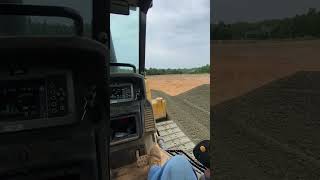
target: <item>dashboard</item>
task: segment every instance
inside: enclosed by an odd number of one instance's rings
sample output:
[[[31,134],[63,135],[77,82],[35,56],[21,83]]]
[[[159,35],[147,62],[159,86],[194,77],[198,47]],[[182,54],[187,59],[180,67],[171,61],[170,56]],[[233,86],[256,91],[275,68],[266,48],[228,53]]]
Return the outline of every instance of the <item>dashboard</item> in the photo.
[[[62,116],[66,115],[68,110],[67,104],[68,102],[66,95],[66,81],[64,77],[58,75],[40,79],[17,80],[7,81],[0,81],[0,99],[3,101],[0,105],[0,119],[19,120],[35,119],[44,118]]]
[[[110,104],[104,98],[108,100],[105,80],[109,78],[109,65],[105,62],[109,56],[107,48],[101,43],[83,37],[25,37],[1,37],[0,50],[0,135],[1,142],[0,149],[0,179],[90,179],[95,180],[102,179],[110,173],[104,169],[109,169],[108,157],[109,153],[109,141],[105,138],[109,131],[109,115],[107,111]],[[22,6],[18,11],[25,11]]]
[[[133,84],[129,83],[114,83],[110,85],[111,89],[111,93],[110,100],[111,104],[116,103],[132,101],[134,100]]]
[[[145,99],[144,94],[145,94],[144,77],[140,75],[132,73],[119,73],[115,74],[111,74],[110,77],[111,84],[110,85],[110,100],[111,132],[111,145],[121,144],[122,143],[138,139],[142,134],[142,123],[143,125],[142,116],[142,112],[141,105],[143,100]]]
[[[141,156],[146,153],[144,138],[144,109],[146,98],[145,80],[143,75],[135,73],[111,73],[110,76],[110,143],[110,167],[113,169],[130,164],[136,161],[136,154],[138,150]]]
[[[54,72],[49,70],[45,73],[41,72],[28,76],[6,76],[4,74],[0,80],[0,97],[1,101],[0,106],[0,132],[10,132],[57,125],[70,123],[74,121],[73,115],[74,103],[74,98],[72,94],[73,90],[72,83],[72,76],[70,72],[66,71]]]
[[[128,102],[137,101],[142,99],[144,94],[144,84],[145,83],[141,82],[141,77],[127,76],[129,77],[117,76],[112,76],[111,74],[110,95],[110,103],[113,104]]]

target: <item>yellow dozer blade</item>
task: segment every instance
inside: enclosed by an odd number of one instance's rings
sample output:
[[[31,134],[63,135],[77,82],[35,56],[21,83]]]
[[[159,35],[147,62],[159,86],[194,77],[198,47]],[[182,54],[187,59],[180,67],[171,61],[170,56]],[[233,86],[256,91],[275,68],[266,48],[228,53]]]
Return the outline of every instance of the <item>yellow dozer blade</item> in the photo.
[[[154,99],[152,99],[152,96],[150,86],[149,86],[147,78],[145,78],[146,93],[147,99],[151,102],[153,110],[153,113],[155,121],[169,118],[167,116],[167,111],[166,102],[162,97],[158,97]]]
[[[157,97],[156,99],[152,99],[151,103],[153,108],[154,119],[157,120],[163,119],[167,119],[167,115],[166,102],[162,97]]]

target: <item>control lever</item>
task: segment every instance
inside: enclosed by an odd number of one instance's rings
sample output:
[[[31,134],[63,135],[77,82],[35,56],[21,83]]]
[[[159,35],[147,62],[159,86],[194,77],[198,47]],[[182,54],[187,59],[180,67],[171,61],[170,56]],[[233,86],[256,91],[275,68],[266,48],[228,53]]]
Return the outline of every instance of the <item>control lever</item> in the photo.
[[[81,121],[84,120],[85,117],[89,108],[94,108],[95,104],[96,92],[96,86],[92,86],[88,92],[87,96],[84,97],[84,101],[83,112],[81,119]]]

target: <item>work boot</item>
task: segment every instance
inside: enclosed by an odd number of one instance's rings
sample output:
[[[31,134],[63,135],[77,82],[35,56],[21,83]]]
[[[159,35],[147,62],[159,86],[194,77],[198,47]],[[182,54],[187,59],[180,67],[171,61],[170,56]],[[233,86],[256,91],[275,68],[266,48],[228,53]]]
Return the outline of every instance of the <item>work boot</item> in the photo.
[[[156,165],[160,166],[161,164],[161,152],[160,147],[156,144],[154,145],[153,145],[150,151],[149,156],[149,167],[154,166],[152,165]]]

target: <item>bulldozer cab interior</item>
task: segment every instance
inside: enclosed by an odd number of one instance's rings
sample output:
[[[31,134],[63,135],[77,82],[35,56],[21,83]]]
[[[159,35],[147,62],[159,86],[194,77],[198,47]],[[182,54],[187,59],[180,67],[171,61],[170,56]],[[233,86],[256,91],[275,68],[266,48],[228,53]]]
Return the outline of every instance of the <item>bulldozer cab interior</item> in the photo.
[[[114,0],[114,6],[111,5],[110,24],[110,47],[111,51],[110,64],[110,124],[111,131],[110,142],[110,159],[111,175],[112,179],[147,179],[147,168],[143,164],[148,165],[148,156],[152,147],[160,140],[156,125],[155,116],[159,119],[167,117],[165,100],[161,98],[152,99],[150,88],[147,87],[147,79],[144,75],[145,69],[145,50],[146,28],[147,13],[152,4],[152,0],[130,0],[126,1]],[[176,150],[174,149],[167,150],[161,149],[161,159],[163,163],[173,155],[185,155],[194,168],[195,172],[200,175],[204,172],[205,168],[181,149]],[[174,126],[166,125],[163,122],[162,125],[157,124],[162,130],[169,129],[166,138],[174,137],[170,133],[178,134]],[[171,149],[175,144],[177,142],[172,142]],[[182,137],[181,133],[177,136]],[[157,109],[155,112],[154,107]]]
[[[109,179],[111,172],[113,180],[119,177],[124,167],[130,167],[138,161],[142,162],[150,150],[152,145],[157,144],[155,122],[151,103],[148,101],[144,75],[145,56],[146,17],[148,10],[152,5],[152,0],[52,0],[48,1],[26,0],[8,0],[0,2],[0,97],[1,101],[0,110],[0,179],[10,180],[61,179],[75,180],[82,179],[102,180]],[[127,179],[133,179],[132,173]]]
[[[82,1],[81,7],[77,0],[63,1],[48,1],[16,0],[5,3],[1,0],[0,7],[0,15],[1,19],[0,26],[0,97],[2,101],[0,108],[0,179],[41,179],[45,180],[54,179],[91,179],[102,180],[109,179],[109,137],[109,98],[108,94],[109,64],[105,62],[109,59],[109,51],[102,35],[108,33],[109,14],[96,12],[105,12],[109,5],[104,1]],[[89,15],[89,20],[84,14],[85,7]],[[99,24],[97,20],[105,22],[105,24]],[[57,20],[62,18],[69,22]]]
[[[110,64],[110,125],[111,131],[110,142],[110,165],[113,176],[111,177],[116,179],[119,175],[121,170],[126,167],[135,166],[138,160],[147,155],[152,145],[156,143],[155,131],[156,131],[152,108],[151,104],[146,97],[146,92],[145,79],[143,75],[144,68],[145,28],[146,15],[147,11],[151,6],[151,1],[147,0],[137,0],[119,1],[113,0],[110,11]]]

